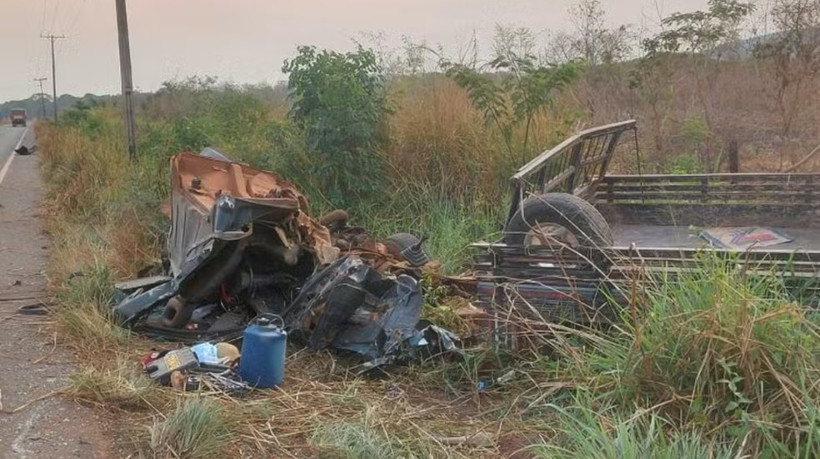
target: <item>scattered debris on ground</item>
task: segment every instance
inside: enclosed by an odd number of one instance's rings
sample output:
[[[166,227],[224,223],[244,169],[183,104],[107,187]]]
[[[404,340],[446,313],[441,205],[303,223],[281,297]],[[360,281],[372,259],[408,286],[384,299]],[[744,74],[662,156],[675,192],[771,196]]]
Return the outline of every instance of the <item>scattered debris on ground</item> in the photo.
[[[173,387],[178,390],[185,391],[201,391],[207,389],[233,395],[240,395],[251,390],[251,386],[240,378],[236,370],[239,359],[239,351],[237,347],[229,343],[219,343],[213,344],[206,342],[190,347],[185,347],[178,349],[153,352],[145,356],[142,361],[144,370],[152,380],[160,384]]]

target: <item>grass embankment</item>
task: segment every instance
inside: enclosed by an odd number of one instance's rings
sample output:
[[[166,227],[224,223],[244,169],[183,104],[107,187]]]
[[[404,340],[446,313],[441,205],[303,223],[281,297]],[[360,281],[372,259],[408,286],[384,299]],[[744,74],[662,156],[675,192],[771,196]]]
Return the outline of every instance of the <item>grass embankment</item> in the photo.
[[[252,456],[425,457],[508,457],[514,453],[546,457],[817,457],[820,452],[820,345],[817,316],[791,301],[777,283],[748,279],[717,264],[704,264],[703,271],[674,284],[650,284],[614,331],[577,330],[518,319],[515,326],[532,345],[516,352],[487,346],[464,351],[459,358],[401,369],[381,379],[353,378],[346,370],[348,363],[328,353],[291,350],[284,388],[237,401],[215,394],[183,394],[154,386],[140,374],[138,358],[156,344],[132,336],[107,320],[112,281],[129,276],[158,255],[166,227],[158,209],[167,192],[167,159],[196,135],[204,135],[238,158],[279,171],[307,188],[318,210],[325,206],[316,184],[298,174],[305,154],[290,127],[270,112],[247,110],[235,127],[204,116],[142,122],[142,160],[129,166],[121,148],[120,127],[104,112],[94,112],[70,127],[41,126],[38,135],[48,189],[49,227],[55,247],[49,274],[60,305],[57,316],[62,338],[82,355],[83,368],[73,378],[72,396],[122,414],[137,449],[147,456],[174,457]],[[446,121],[422,120],[423,111],[395,113],[394,142],[385,154],[393,172],[384,194],[351,210],[359,222],[383,235],[408,228],[431,235],[430,250],[456,270],[467,243],[496,229],[501,182],[493,182],[493,162],[447,175],[447,166],[459,167],[459,157],[442,158],[429,169],[411,163],[417,152],[492,146],[492,139],[459,146],[459,139],[482,139],[480,117],[440,107],[440,119],[455,123],[453,129],[432,130]],[[442,188],[465,186],[471,191],[459,199]],[[478,381],[496,381],[489,390],[479,391]],[[416,125],[431,135],[412,134]]]

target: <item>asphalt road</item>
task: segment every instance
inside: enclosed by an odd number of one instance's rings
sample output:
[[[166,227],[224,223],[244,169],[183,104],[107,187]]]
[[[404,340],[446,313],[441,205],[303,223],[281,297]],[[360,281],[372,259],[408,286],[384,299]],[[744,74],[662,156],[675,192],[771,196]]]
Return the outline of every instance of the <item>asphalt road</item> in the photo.
[[[4,166],[9,157],[13,152],[13,150],[17,145],[24,133],[26,134],[26,140],[31,141],[33,138],[33,133],[26,133],[27,127],[22,127],[0,126],[0,169]]]
[[[111,448],[112,439],[108,437],[106,427],[110,421],[92,409],[56,395],[68,385],[68,378],[76,369],[76,357],[61,345],[46,316],[18,314],[18,308],[41,301],[48,303],[47,284],[43,273],[48,260],[51,242],[45,231],[41,210],[43,187],[37,154],[20,156],[12,151],[20,143],[30,147],[34,145],[34,129],[0,126],[0,459],[15,458],[93,458],[126,457]]]

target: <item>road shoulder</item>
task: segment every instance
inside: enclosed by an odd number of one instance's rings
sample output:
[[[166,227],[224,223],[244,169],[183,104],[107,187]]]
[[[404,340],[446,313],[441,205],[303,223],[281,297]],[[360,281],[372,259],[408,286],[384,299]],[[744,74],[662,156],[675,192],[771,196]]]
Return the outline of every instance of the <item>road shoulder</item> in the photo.
[[[18,307],[37,303],[46,296],[46,282],[43,272],[48,261],[50,242],[46,234],[40,208],[43,194],[38,155],[14,156],[0,185],[0,406],[0,458],[99,458],[112,457],[111,442],[105,435],[105,422],[94,410],[53,394],[67,386],[69,376],[74,370],[74,356],[59,345],[46,316],[18,314]],[[22,142],[32,146],[33,128]]]

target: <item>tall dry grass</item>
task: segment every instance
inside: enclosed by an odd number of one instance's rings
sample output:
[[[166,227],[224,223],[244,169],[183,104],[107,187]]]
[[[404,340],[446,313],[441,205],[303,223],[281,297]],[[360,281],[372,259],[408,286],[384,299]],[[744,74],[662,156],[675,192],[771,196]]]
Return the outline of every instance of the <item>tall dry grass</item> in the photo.
[[[496,125],[486,122],[482,113],[476,109],[466,91],[442,75],[432,74],[419,77],[407,77],[394,80],[390,90],[396,109],[390,120],[390,141],[384,152],[391,176],[391,183],[398,189],[409,186],[430,191],[436,196],[450,200],[480,201],[502,206],[506,204],[510,176],[533,157],[557,143],[579,126],[579,113],[576,108],[577,99],[571,95],[558,103],[551,109],[537,114],[525,140],[525,126],[517,126],[512,133],[511,143],[513,151],[509,150]]]
[[[144,196],[129,195],[133,190],[129,170],[134,167],[122,152],[122,137],[111,132],[92,140],[78,129],[54,128],[43,126],[36,131],[43,161],[43,172],[48,186],[46,206],[49,214],[48,227],[58,249],[54,253],[51,273],[55,279],[64,279],[71,273],[93,270],[97,263],[103,263],[118,277],[128,276],[157,257],[159,246],[157,238],[156,217],[145,209],[146,203],[133,200]],[[158,204],[158,199],[147,205]]]
[[[668,173],[677,157],[694,156],[708,147],[714,155],[725,155],[728,143],[733,139],[739,142],[741,172],[776,172],[796,163],[820,143],[820,104],[816,103],[820,80],[818,76],[808,79],[800,90],[798,111],[790,133],[784,136],[784,124],[776,103],[777,81],[770,63],[755,60],[723,61],[708,71],[711,88],[708,92],[712,125],[706,133],[708,142],[698,142],[687,136],[685,125],[692,120],[704,117],[704,109],[696,93],[703,88],[697,85],[693,67],[688,60],[678,56],[670,59],[663,65],[669,76],[661,79],[657,89],[664,95],[654,105],[645,90],[633,86],[636,72],[642,71],[636,62],[621,63],[611,68],[592,69],[563,98],[564,102],[583,112],[585,127],[633,118],[637,118],[645,172]],[[820,171],[820,154],[799,169],[803,172]],[[637,172],[632,160],[628,165],[623,163],[620,172]]]
[[[496,196],[498,186],[510,168],[510,161],[485,124],[482,114],[476,110],[465,91],[449,80],[439,77],[432,77],[427,81],[405,81],[400,88],[393,88],[395,104],[399,107],[391,118],[390,144],[386,152],[391,174],[398,183],[409,182],[425,184],[442,197],[462,198],[472,194]]]

